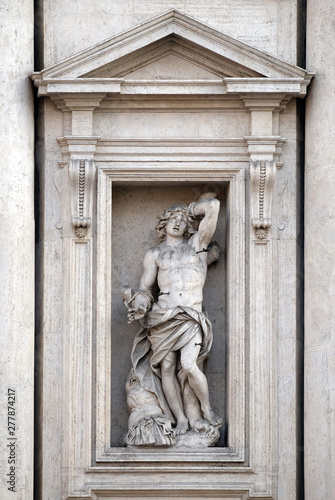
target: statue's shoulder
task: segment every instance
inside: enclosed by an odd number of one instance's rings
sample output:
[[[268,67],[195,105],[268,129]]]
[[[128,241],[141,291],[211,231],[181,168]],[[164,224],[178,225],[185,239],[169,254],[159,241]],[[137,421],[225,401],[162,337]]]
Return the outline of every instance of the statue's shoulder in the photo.
[[[160,246],[161,245],[159,245],[155,247],[151,247],[146,253],[144,257],[144,261],[146,265],[156,262],[156,261],[159,256],[161,251]]]
[[[151,253],[152,255],[156,255],[158,256],[160,254],[162,246],[162,244],[160,244],[154,247],[151,247],[148,251],[148,253]]]

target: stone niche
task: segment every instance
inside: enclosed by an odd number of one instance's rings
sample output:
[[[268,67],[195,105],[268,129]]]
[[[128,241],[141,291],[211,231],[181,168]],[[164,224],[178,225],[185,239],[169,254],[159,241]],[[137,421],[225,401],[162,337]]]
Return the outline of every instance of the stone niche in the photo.
[[[65,60],[32,76],[40,97],[44,97],[45,157],[44,287],[46,323],[43,332],[44,373],[42,455],[55,457],[43,463],[42,477],[56,477],[53,489],[68,499],[175,497],[181,498],[276,499],[285,475],[287,497],[293,498],[296,485],[296,449],[284,450],[287,443],[296,443],[296,351],[291,349],[297,333],[281,320],[285,306],[278,298],[282,294],[295,301],[295,187],[296,151],[295,98],[304,97],[311,74],[219,32],[179,12],[172,10]],[[205,191],[215,190],[222,205],[215,238],[222,245],[221,259],[209,269],[204,301],[214,328],[214,347],[205,367],[215,411],[224,416],[225,426],[217,446],[204,449],[131,449],[124,446],[128,415],[124,387],[130,364],[130,348],[138,325],[128,325],[120,294],[122,285],[138,286],[144,252],[157,243],[155,232],[156,216],[173,203],[188,204]],[[285,315],[295,325],[295,313],[286,309]],[[48,299],[51,288],[60,299]],[[49,494],[45,485],[45,498],[60,498]],[[62,270],[55,279],[54,269]]]
[[[215,238],[220,243],[221,253],[219,261],[209,266],[204,293],[204,306],[213,324],[214,334],[214,341],[211,355],[207,360],[205,371],[209,383],[211,399],[214,411],[220,415],[225,415],[225,346],[227,326],[225,309],[226,297],[226,251],[225,242],[229,239],[226,215],[227,192],[228,182],[200,183],[195,182],[175,181],[155,182],[122,183],[115,181],[112,188],[112,225],[111,229],[112,253],[112,282],[111,345],[111,446],[124,446],[124,438],[127,432],[128,409],[126,404],[124,383],[130,370],[130,357],[121,357],[119,352],[130,353],[135,334],[139,328],[138,322],[127,324],[125,320],[125,311],[120,305],[122,285],[131,284],[133,289],[138,287],[142,271],[142,259],[147,249],[158,243],[155,227],[155,215],[161,214],[166,208],[176,203],[188,206],[190,200],[197,199],[204,190],[215,191],[221,203],[221,211]],[[221,437],[217,445],[222,447],[225,443],[224,426],[221,431]],[[125,259],[125,249],[131,249],[132,259]]]

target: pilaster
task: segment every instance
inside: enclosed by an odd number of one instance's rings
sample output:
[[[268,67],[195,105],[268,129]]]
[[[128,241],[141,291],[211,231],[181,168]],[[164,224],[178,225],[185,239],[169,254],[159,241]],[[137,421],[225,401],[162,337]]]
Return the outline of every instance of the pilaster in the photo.
[[[1,284],[0,317],[1,342],[0,357],[1,376],[0,381],[0,467],[1,471],[0,488],[0,497],[4,499],[25,500],[33,500],[34,428],[34,214],[34,129],[33,96],[30,82],[28,76],[33,69],[34,2],[30,0],[15,2],[5,0],[0,4],[1,33],[3,48],[1,58],[2,67],[1,82],[1,140],[0,175],[1,192],[0,221],[1,240],[0,259],[0,280]]]
[[[334,274],[335,246],[334,228],[335,212],[334,194],[335,188],[334,101],[333,93],[335,74],[332,52],[329,48],[334,46],[334,32],[333,28],[335,17],[334,5],[331,0],[320,2],[316,0],[309,0],[307,4],[307,65],[315,74],[306,105],[306,138],[305,195],[305,407],[305,439],[304,443],[305,459],[305,500],[332,500],[335,496],[335,361],[334,308],[335,286]]]

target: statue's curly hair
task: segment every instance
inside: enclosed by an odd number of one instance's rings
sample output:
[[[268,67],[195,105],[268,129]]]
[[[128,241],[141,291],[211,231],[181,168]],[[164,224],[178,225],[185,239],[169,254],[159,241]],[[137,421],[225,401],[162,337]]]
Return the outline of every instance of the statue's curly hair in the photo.
[[[178,212],[181,212],[186,215],[187,219],[187,227],[184,234],[185,238],[190,238],[190,236],[196,232],[193,226],[194,220],[189,211],[188,207],[176,204],[169,207],[164,211],[162,215],[158,216],[159,221],[156,226],[156,230],[158,235],[159,240],[162,242],[166,239],[166,226],[171,216]]]

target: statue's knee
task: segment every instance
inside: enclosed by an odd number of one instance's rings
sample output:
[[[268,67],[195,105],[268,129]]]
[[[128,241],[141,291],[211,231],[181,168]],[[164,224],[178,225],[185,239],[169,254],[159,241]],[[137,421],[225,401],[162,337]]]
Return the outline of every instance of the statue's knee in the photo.
[[[163,374],[168,376],[169,375],[174,374],[176,369],[175,362],[170,360],[163,360],[163,362],[161,364],[161,370]]]
[[[187,376],[190,375],[194,374],[197,369],[197,364],[189,360],[184,360],[182,363],[182,367],[184,372]]]

